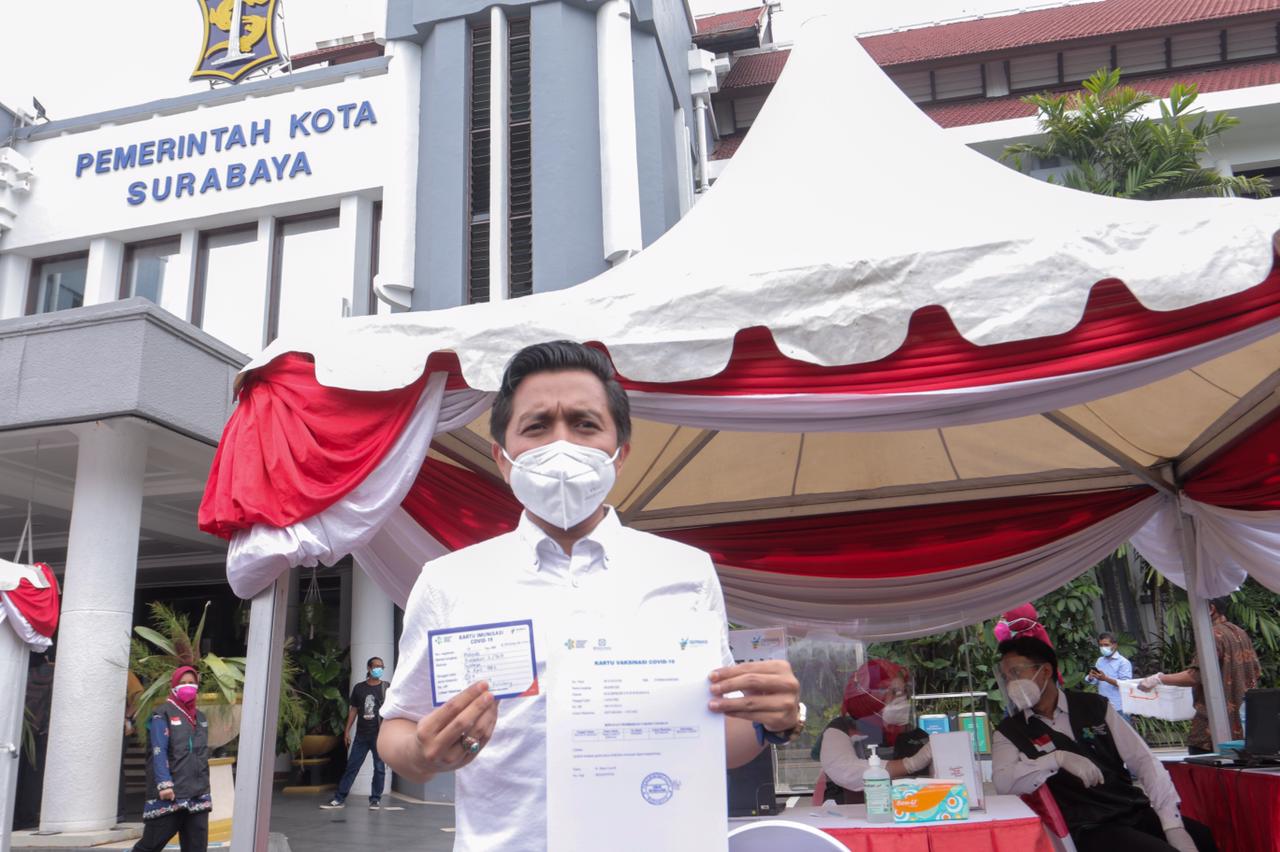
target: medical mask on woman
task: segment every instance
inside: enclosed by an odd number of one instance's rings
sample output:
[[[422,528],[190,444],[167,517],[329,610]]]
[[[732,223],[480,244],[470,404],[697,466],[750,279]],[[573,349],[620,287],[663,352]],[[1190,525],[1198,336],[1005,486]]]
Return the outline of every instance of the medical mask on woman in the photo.
[[[904,698],[897,698],[886,705],[880,715],[885,724],[897,726],[906,725],[910,720],[910,703]]]
[[[381,679],[384,672],[383,667],[373,667],[370,671],[370,675],[375,679]]]
[[[198,688],[196,684],[180,684],[172,689],[173,695],[180,701],[186,703],[192,702],[196,699]]]
[[[1112,656],[1115,650],[1114,648],[1106,646],[1100,646],[1100,651],[1103,657],[1108,657]]]
[[[515,496],[529,512],[561,529],[570,529],[588,518],[600,507],[614,483],[616,474],[614,464],[619,455],[619,450],[611,456],[598,449],[560,440],[526,451],[514,459],[503,449],[503,454],[511,464],[510,485]]]
[[[1045,688],[1035,680],[1031,678],[1023,678],[1008,682],[1006,690],[1013,704],[1020,710],[1026,710],[1034,706],[1039,700]]]

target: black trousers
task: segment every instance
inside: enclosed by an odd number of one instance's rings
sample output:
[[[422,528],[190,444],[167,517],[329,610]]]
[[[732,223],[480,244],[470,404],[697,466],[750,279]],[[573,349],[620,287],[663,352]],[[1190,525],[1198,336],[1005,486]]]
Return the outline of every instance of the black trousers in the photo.
[[[176,833],[179,837],[181,852],[206,852],[208,843],[208,827],[209,811],[194,813],[184,810],[180,810],[144,821],[144,832],[142,838],[134,846],[132,852],[161,852],[171,837]]]
[[[1173,848],[1166,842],[1159,818],[1153,809],[1147,808],[1133,824],[1109,824],[1071,833],[1078,852],[1115,852],[1120,849],[1126,852],[1172,852]],[[1205,825],[1183,817],[1184,827],[1196,845],[1198,852],[1218,852],[1210,830]]]

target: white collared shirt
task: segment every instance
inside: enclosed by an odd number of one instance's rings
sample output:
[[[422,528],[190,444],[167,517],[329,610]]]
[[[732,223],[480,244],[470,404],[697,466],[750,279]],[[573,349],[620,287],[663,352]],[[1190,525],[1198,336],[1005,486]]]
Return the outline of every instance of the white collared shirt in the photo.
[[[1167,771],[1136,731],[1116,713],[1109,703],[1104,721],[1110,731],[1118,752],[1129,771],[1135,775],[1159,817],[1163,828],[1183,827],[1178,807],[1180,799]],[[1029,758],[998,730],[994,735],[992,746],[992,762],[993,780],[998,793],[1024,795],[1033,792],[1059,770],[1051,754],[1035,759]],[[1059,688],[1057,703],[1051,718],[1044,716],[1038,717],[1050,727],[1074,741],[1065,692]],[[1022,711],[1027,721],[1035,714],[1033,709]]]
[[[644,619],[659,625],[666,616],[695,612],[713,612],[725,620],[722,591],[710,557],[693,547],[622,526],[611,507],[593,533],[576,542],[570,555],[523,515],[516,530],[433,560],[425,565],[407,603],[394,684],[388,689],[382,717],[418,720],[432,711],[427,635],[429,630],[532,618],[539,682],[545,683],[545,650],[562,639],[556,625],[576,613]],[[500,700],[498,721],[492,738],[472,763],[456,772],[456,850],[546,850],[546,713],[543,695]],[[726,626],[721,639],[723,665],[732,665]]]

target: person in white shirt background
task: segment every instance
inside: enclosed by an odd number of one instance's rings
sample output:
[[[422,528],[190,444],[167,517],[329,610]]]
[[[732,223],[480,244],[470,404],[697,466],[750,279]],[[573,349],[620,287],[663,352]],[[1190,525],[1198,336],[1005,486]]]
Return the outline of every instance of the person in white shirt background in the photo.
[[[1078,852],[1171,852],[1210,852],[1217,848],[1207,827],[1180,816],[1178,794],[1167,771],[1138,734],[1117,713],[1105,697],[1092,693],[1059,689],[1057,681],[1058,667],[1055,650],[1037,638],[1019,637],[999,643],[999,673],[1006,694],[1015,710],[998,725],[992,744],[993,781],[999,794],[1027,795],[1046,784],[1062,812]]]
[[[1098,685],[1098,693],[1107,699],[1115,710],[1126,722],[1130,721],[1128,715],[1123,712],[1121,695],[1118,681],[1132,679],[1133,675],[1131,662],[1120,653],[1115,637],[1109,632],[1101,632],[1098,637],[1100,656],[1086,678],[1086,682]]]
[[[535,649],[549,647],[556,625],[576,613],[643,619],[659,628],[665,617],[688,612],[712,612],[724,619],[723,597],[711,558],[694,548],[623,526],[605,498],[630,451],[629,403],[607,359],[598,351],[564,340],[527,346],[509,362],[491,412],[494,460],[525,510],[515,531],[448,554],[425,565],[406,607],[396,681],[388,691],[377,748],[394,771],[420,783],[442,772],[456,772],[456,850],[546,850],[546,712],[544,695],[496,700],[479,681],[436,709],[432,707],[427,641],[428,630],[532,618]],[[802,728],[798,682],[785,660],[733,664],[725,625],[721,638],[723,667],[707,674],[709,709],[724,714],[727,766],[731,768],[750,762],[768,742],[786,742]],[[545,662],[537,660],[539,681],[544,683]]]

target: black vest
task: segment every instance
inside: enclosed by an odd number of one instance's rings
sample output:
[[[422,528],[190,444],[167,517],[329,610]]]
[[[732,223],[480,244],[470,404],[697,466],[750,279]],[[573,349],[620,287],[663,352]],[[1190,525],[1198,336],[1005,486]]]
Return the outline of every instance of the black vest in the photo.
[[[847,736],[858,734],[866,735],[868,739],[860,739],[853,743],[855,753],[860,760],[868,760],[873,748],[882,744],[884,731],[876,727],[859,728],[855,719],[848,716],[840,716],[833,719],[824,730],[835,729]],[[912,755],[921,750],[928,740],[928,735],[917,727],[898,734],[895,742],[892,757],[883,758],[886,763],[891,759],[901,759]],[[827,777],[823,800],[833,800],[838,804],[865,804],[865,794],[861,791],[848,790]],[[815,760],[820,760],[821,736],[814,746],[812,755]]]
[[[168,728],[167,759],[176,801],[182,801],[210,793],[209,771],[208,722],[204,714],[197,710],[195,726],[179,708],[167,701],[153,709],[152,718],[160,717]],[[149,748],[146,770],[147,798],[153,800],[158,798],[151,753]]]
[[[1059,770],[1046,782],[1072,832],[1106,823],[1129,823],[1149,806],[1148,798],[1132,782],[1106,722],[1107,698],[1097,694],[1064,690],[1074,740],[1058,732],[1034,714],[1029,720],[1020,712],[1005,718],[996,729],[1028,758],[1035,759],[1057,750],[1069,751],[1089,758],[1103,773],[1104,783],[1087,789],[1072,773]],[[1036,739],[1043,745],[1037,748]]]

